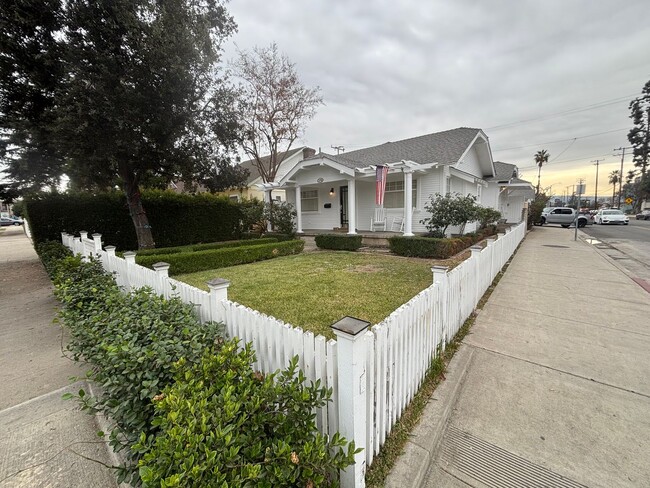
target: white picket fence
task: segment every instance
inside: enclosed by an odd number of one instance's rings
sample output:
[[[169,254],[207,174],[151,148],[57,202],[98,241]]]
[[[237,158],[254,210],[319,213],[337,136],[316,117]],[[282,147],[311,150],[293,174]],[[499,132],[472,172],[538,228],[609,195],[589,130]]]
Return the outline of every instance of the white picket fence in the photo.
[[[80,238],[62,233],[62,242],[77,254],[98,256],[106,270],[115,274],[118,285],[126,291],[145,286],[168,298],[174,296],[194,305],[201,320],[223,322],[228,335],[252,343],[257,356],[256,369],[266,373],[285,368],[292,356],[299,355],[299,365],[309,380],[320,380],[322,385],[333,389],[332,401],[317,412],[317,425],[322,432],[330,435],[338,431],[364,450],[355,457],[355,465],[340,474],[343,487],[363,487],[366,466],[370,465],[404,410],[417,392],[431,363],[471,314],[484,293],[525,236],[525,222],[488,241],[485,247],[472,247],[472,256],[450,271],[445,268],[433,267],[433,284],[401,306],[380,323],[369,328],[367,323],[351,318],[333,326],[337,340],[328,340],[227,299],[228,281],[217,279],[208,282],[209,293],[168,277],[169,264],[159,262],[152,270],[135,264],[135,253],[125,253],[124,258],[117,257],[113,246],[102,248],[101,234],[94,234],[91,239],[82,231]]]

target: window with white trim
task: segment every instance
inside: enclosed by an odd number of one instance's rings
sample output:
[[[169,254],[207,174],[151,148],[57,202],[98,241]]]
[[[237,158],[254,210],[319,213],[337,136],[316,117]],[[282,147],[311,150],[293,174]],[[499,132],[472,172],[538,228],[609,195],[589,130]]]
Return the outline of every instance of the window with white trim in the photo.
[[[318,190],[301,190],[301,210],[304,212],[314,212],[318,211]]]
[[[404,204],[404,180],[398,180],[396,181],[390,181],[386,183],[386,186],[384,200],[384,208],[403,208]],[[417,179],[412,179],[412,207],[417,207]]]

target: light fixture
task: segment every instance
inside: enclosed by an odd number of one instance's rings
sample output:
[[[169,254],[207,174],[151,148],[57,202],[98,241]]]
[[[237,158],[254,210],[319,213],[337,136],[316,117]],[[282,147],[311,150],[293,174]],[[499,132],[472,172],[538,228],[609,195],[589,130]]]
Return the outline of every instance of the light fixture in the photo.
[[[334,196],[334,189],[332,186],[329,193],[330,196]]]

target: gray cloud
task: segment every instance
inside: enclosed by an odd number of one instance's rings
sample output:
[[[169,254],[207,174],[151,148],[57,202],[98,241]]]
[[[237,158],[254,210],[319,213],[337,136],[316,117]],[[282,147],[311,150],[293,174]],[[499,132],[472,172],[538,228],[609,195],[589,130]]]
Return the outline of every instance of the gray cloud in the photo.
[[[566,171],[584,169],[584,176],[593,179],[591,160],[602,154],[607,168],[619,159],[612,156],[612,148],[626,144],[627,130],[576,140],[543,145],[547,141],[557,141],[630,127],[627,99],[597,108],[489,130],[495,127],[639,93],[650,76],[650,34],[647,0],[613,1],[483,1],[341,1],[235,0],[228,6],[240,27],[232,42],[244,49],[274,41],[296,64],[305,85],[320,85],[325,103],[309,126],[302,142],[325,151],[333,144],[343,144],[348,150],[460,126],[482,127],[490,138],[495,158],[520,165],[528,178],[536,177],[531,155],[545,147],[555,160],[542,171],[542,184],[550,184],[559,178],[564,185],[572,184]],[[235,49],[229,44],[225,54],[232,58]]]

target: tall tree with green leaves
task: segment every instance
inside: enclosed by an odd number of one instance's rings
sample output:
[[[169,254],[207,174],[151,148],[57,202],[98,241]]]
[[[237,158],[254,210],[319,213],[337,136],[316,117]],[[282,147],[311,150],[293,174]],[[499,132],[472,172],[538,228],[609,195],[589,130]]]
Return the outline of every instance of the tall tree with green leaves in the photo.
[[[633,121],[633,127],[628,134],[628,139],[633,149],[633,160],[635,167],[639,169],[641,178],[638,188],[639,192],[636,196],[635,208],[640,208],[641,199],[647,198],[649,194],[644,190],[648,177],[648,164],[650,161],[650,80],[644,86],[642,90],[642,94],[630,103],[630,117]]]
[[[67,5],[65,80],[58,123],[58,134],[68,157],[70,178],[84,186],[106,188],[119,184],[125,192],[140,248],[154,247],[151,229],[140,196],[140,187],[149,178],[191,177],[198,166],[209,164],[215,158],[223,157],[223,146],[232,146],[235,140],[237,124],[231,107],[235,97],[218,77],[217,65],[222,41],[237,28],[220,0],[200,2],[189,0],[70,0]]]
[[[60,35],[64,20],[61,0],[0,0],[0,105],[0,165],[12,183],[4,186],[6,190],[16,194],[21,191],[38,190],[45,186],[56,188],[64,171],[63,157],[55,139],[54,129],[57,103],[56,95],[61,86],[63,75],[63,65],[62,61],[63,45]]]
[[[538,167],[538,182],[536,190],[536,194],[540,194],[540,187],[541,169],[544,164],[548,162],[550,155],[547,150],[540,150],[534,155],[535,161]]]
[[[225,167],[239,139],[239,125],[235,109],[236,93],[219,70],[222,42],[235,31],[236,25],[224,7],[224,0],[45,0],[1,0],[3,4],[0,19],[3,32],[0,56],[2,78],[0,132],[2,136],[3,160],[9,164],[9,176],[18,187],[53,185],[63,173],[69,176],[72,188],[96,190],[120,188],[125,192],[140,248],[155,246],[140,192],[142,186],[163,186],[172,179],[195,180],[212,168]]]

